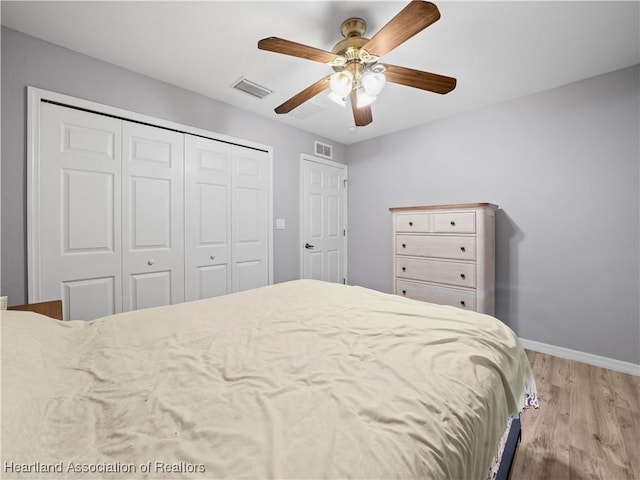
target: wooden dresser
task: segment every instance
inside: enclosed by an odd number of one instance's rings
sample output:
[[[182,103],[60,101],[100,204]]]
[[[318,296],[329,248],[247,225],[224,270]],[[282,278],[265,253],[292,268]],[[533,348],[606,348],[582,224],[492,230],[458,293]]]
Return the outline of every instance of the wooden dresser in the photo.
[[[495,307],[495,212],[497,205],[486,203],[404,207],[390,208],[393,218],[394,251],[393,280],[395,293],[411,298],[434,303],[450,305],[493,315]]]

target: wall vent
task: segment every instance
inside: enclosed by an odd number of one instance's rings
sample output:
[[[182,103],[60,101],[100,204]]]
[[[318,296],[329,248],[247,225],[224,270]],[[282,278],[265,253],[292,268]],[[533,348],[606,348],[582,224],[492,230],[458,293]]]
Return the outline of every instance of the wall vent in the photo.
[[[242,77],[232,84],[231,87],[238,90],[248,94],[254,97],[261,99],[273,93],[273,91],[254,82],[248,80]]]
[[[315,153],[316,155],[324,158],[331,159],[333,158],[333,147],[330,145],[326,144],[316,141],[315,144]]]

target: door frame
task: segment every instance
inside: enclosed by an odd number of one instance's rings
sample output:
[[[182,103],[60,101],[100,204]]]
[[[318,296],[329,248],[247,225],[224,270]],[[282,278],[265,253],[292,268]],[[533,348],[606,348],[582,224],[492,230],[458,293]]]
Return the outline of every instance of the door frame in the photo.
[[[35,303],[41,301],[40,283],[41,279],[40,274],[39,188],[41,177],[39,168],[40,156],[39,142],[41,126],[40,104],[47,102],[126,120],[185,133],[263,151],[267,153],[269,187],[267,212],[268,218],[268,249],[269,255],[268,266],[269,284],[273,283],[274,258],[273,231],[273,147],[244,139],[230,136],[167,120],[79,98],[29,86],[27,90],[27,253],[27,285],[28,303]]]
[[[304,250],[303,246],[304,240],[304,194],[303,185],[304,183],[303,166],[305,162],[317,163],[342,169],[343,173],[342,206],[343,222],[345,233],[343,236],[343,271],[344,283],[347,284],[349,279],[348,274],[348,165],[319,157],[312,155],[302,153],[300,156],[299,171],[299,258],[300,265],[299,272],[299,277],[303,279],[304,267]]]

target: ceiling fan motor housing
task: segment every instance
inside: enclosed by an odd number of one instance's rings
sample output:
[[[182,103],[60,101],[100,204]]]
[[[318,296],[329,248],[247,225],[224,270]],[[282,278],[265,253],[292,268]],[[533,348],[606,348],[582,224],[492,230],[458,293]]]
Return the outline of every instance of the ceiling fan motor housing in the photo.
[[[345,38],[337,43],[332,49],[332,53],[345,57],[347,61],[347,65],[351,63],[361,63],[360,50],[370,40],[362,36],[366,30],[366,22],[360,18],[353,17],[344,21],[341,27],[342,34]],[[336,71],[342,71],[346,66],[337,65],[332,67]]]

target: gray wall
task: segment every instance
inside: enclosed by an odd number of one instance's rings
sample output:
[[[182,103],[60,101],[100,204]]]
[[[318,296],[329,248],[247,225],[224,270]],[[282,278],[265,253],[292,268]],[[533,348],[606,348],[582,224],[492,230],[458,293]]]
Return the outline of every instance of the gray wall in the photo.
[[[349,257],[351,282],[386,291],[392,290],[392,260],[391,219],[388,207],[398,206],[490,201],[502,207],[497,216],[497,316],[524,338],[634,363],[640,363],[639,259],[640,179],[640,138],[639,70],[636,66],[351,146],[348,152],[350,160],[349,212],[350,232]]]
[[[279,282],[299,277],[299,192],[298,190],[300,153],[313,154],[315,139],[334,144],[334,160],[346,163],[346,146],[244,111],[231,106],[40,40],[3,27],[1,59],[2,63],[2,109],[1,222],[2,228],[1,295],[9,295],[9,304],[20,304],[26,300],[26,86],[33,86],[249,140],[273,146],[274,218],[285,218],[286,230],[274,230],[274,281]]]

